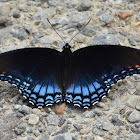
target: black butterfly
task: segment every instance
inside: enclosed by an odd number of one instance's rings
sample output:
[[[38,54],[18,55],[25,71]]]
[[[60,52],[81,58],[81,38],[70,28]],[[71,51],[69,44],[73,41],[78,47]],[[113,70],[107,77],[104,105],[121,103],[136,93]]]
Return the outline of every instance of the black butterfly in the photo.
[[[52,105],[59,102],[65,102],[72,103],[76,106],[80,106],[86,108],[90,107],[97,103],[109,93],[111,86],[119,80],[131,75],[136,74],[140,74],[140,50],[135,49],[123,46],[106,45],[102,46],[91,46],[84,48],[78,50],[74,52],[71,52],[70,47],[67,43],[63,48],[62,52],[47,48],[29,48],[16,50],[0,54],[0,78],[2,81],[6,81],[17,86],[24,97],[31,103],[36,107],[40,107]]]

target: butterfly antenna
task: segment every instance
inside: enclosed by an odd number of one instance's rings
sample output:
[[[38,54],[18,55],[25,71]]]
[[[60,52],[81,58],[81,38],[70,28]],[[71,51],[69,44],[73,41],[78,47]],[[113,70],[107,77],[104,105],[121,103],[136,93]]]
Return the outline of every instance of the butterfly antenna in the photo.
[[[67,44],[66,43],[60,35],[52,25],[47,17],[47,20],[51,26],[52,28],[61,39],[63,42],[63,43]]]
[[[68,44],[74,39],[72,38],[74,38],[87,26],[91,20],[91,19],[79,30],[80,31],[76,33],[71,39]]]

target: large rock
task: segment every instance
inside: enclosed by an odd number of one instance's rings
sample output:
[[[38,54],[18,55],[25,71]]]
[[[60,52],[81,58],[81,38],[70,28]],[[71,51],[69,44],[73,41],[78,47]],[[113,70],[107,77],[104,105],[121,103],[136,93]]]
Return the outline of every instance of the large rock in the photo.
[[[132,123],[135,123],[140,121],[140,112],[135,110],[128,116],[128,121]]]
[[[1,4],[0,7],[0,24],[6,23],[9,19],[10,9],[10,8],[9,4]]]

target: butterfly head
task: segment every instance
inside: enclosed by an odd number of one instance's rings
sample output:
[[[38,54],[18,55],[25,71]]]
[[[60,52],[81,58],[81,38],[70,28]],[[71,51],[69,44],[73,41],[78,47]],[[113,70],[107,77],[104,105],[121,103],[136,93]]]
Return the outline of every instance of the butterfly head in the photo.
[[[63,47],[63,49],[70,49],[72,47],[68,44],[70,43],[66,43]]]

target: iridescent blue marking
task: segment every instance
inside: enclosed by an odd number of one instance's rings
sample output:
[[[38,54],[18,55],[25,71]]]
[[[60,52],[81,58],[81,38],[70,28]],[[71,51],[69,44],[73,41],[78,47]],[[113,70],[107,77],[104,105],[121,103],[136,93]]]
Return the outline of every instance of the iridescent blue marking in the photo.
[[[62,95],[57,95],[59,94],[56,95],[54,101],[55,99],[55,103],[57,100],[61,100],[62,99]]]
[[[39,96],[45,96],[47,86],[42,86],[39,93]]]
[[[31,102],[36,103],[36,101],[34,99],[30,98],[29,97],[29,101],[33,101]]]
[[[26,90],[27,93],[31,94],[31,90]]]
[[[107,95],[106,92],[103,93],[98,96],[101,97],[105,95]]]
[[[89,96],[90,94],[88,89],[87,86],[82,86],[82,90],[83,96]]]
[[[91,97],[91,99],[97,98],[99,96],[97,94],[93,94]]]
[[[13,76],[9,75],[7,77],[12,79],[12,77]]]
[[[84,104],[86,102],[90,102],[90,99],[88,98],[84,98],[86,99],[83,99]]]
[[[27,97],[29,97],[29,93],[28,95],[25,91],[23,94],[24,95]]]
[[[88,85],[90,93],[94,93],[96,91],[93,85],[91,84]]]
[[[75,104],[79,104],[82,105],[81,101],[77,100],[72,102]]]
[[[102,86],[97,82],[96,81],[93,83],[96,89],[100,88]]]
[[[48,85],[47,92],[47,94],[53,94],[54,93],[53,86],[52,85]]]
[[[53,104],[54,102],[55,101],[48,100],[44,103],[47,105],[48,104]]]
[[[89,107],[91,105],[88,103],[84,103],[83,105],[84,107],[87,106]]]
[[[43,98],[40,98],[36,101],[38,102],[42,102],[43,104],[44,100]]]
[[[34,94],[32,94],[29,96],[35,99],[38,97]]]
[[[44,104],[42,103],[37,103],[36,106],[44,106]]]
[[[98,92],[99,94],[105,91],[102,89],[98,90]]]
[[[41,85],[39,84],[37,84],[34,89],[33,92],[38,93],[41,87]]]
[[[71,103],[73,98],[71,94],[70,95],[66,94],[65,99],[70,101]]]
[[[99,101],[99,98],[95,98],[97,99],[93,99],[91,102],[91,104],[92,104],[97,101]]]
[[[82,100],[81,96],[77,96],[73,99],[76,100]]]
[[[46,98],[46,100],[53,100],[53,97],[50,95],[49,94]]]
[[[67,89],[67,93],[73,93],[74,89],[74,85],[71,85],[70,88]]]
[[[79,86],[75,86],[74,93],[75,94],[81,94],[81,87]]]

